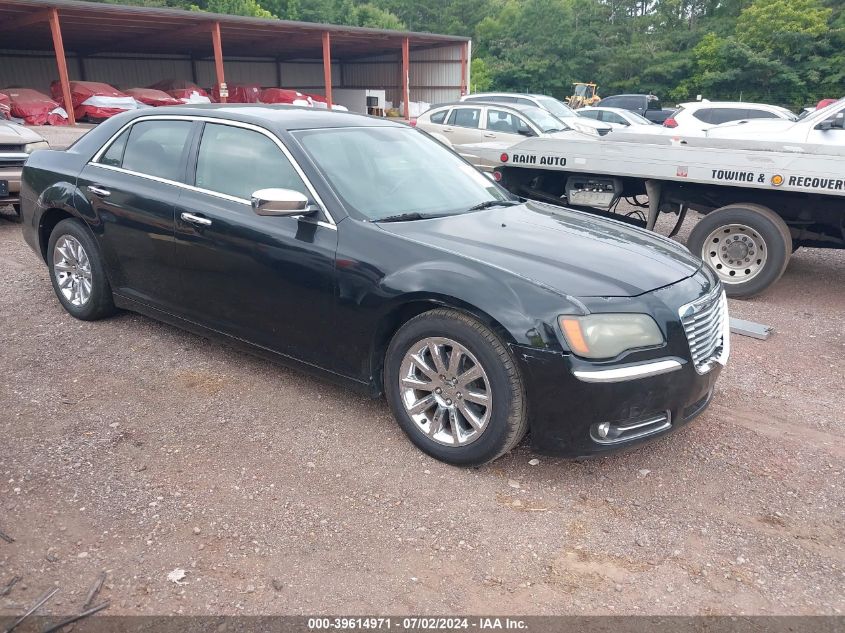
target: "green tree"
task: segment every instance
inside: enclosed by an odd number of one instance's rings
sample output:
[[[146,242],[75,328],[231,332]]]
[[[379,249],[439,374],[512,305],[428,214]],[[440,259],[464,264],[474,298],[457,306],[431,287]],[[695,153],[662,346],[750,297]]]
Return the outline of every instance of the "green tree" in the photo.
[[[484,58],[477,57],[472,60],[470,70],[470,92],[484,92],[491,88],[493,81],[491,75]]]
[[[826,34],[831,10],[822,6],[817,0],[754,0],[751,5],[742,10],[736,25],[736,35],[744,43],[752,49],[767,55],[783,58],[788,58],[794,56]]]

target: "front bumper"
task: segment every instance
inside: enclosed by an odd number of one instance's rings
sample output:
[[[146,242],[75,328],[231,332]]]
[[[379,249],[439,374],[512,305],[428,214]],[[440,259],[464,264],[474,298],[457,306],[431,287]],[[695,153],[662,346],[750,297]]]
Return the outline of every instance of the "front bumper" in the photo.
[[[717,365],[705,374],[699,374],[688,359],[675,371],[623,381],[609,382],[586,382],[576,377],[572,356],[558,352],[518,347],[513,349],[519,359],[526,388],[529,408],[531,448],[538,453],[573,457],[618,450],[667,433],[684,425],[703,411],[710,402],[721,367]],[[610,423],[609,440],[602,439],[596,431],[598,424]]]
[[[6,196],[0,195],[0,204],[4,204],[18,203],[20,199],[21,179],[23,166],[0,166],[0,181],[7,181],[8,185],[8,192]]]
[[[568,456],[581,456],[618,450],[667,433],[689,422],[707,407],[714,393],[715,384],[729,353],[729,332],[726,307],[722,324],[723,347],[714,361],[696,368],[681,315],[691,303],[698,303],[721,292],[714,276],[702,269],[696,275],[678,283],[637,297],[585,300],[589,311],[649,313],[663,329],[666,342],[662,348],[632,352],[614,362],[590,362],[557,349],[514,346],[514,352],[520,363],[528,401],[532,449],[540,453]]]

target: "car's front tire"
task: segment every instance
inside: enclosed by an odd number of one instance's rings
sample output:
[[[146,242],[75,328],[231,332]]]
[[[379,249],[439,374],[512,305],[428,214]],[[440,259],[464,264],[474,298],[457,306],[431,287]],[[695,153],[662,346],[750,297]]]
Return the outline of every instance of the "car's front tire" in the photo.
[[[47,252],[47,262],[52,284],[57,297],[66,311],[77,319],[86,320],[96,320],[109,316],[115,312],[111,288],[106,275],[99,249],[94,239],[79,220],[66,219],[57,224],[50,235]]]
[[[394,336],[387,350],[385,361],[384,386],[389,405],[400,426],[416,446],[436,459],[458,466],[477,466],[494,460],[515,447],[524,436],[528,427],[527,405],[524,388],[517,363],[507,347],[491,329],[467,314],[451,309],[436,309],[422,314],[405,323]]]

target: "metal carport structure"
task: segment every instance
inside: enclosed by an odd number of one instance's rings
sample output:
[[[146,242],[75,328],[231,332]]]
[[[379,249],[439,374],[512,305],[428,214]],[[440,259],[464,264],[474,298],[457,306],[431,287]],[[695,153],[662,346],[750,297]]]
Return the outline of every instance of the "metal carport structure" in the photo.
[[[7,82],[26,83],[24,76],[49,72],[33,61],[53,56],[67,111],[74,122],[69,83],[71,79],[105,81],[145,62],[147,75],[154,64],[164,68],[181,68],[181,78],[199,82],[205,64],[213,63],[213,81],[225,85],[227,65],[245,76],[259,74],[268,79],[271,64],[274,70],[273,85],[307,83],[310,89],[322,89],[331,106],[333,88],[384,88],[404,105],[406,119],[413,90],[421,101],[445,101],[467,92],[471,40],[463,37],[244,17],[162,8],[137,7],[66,0],[1,0],[0,5],[0,88]],[[322,65],[322,86],[317,81],[312,66]],[[164,65],[162,60],[180,63]]]

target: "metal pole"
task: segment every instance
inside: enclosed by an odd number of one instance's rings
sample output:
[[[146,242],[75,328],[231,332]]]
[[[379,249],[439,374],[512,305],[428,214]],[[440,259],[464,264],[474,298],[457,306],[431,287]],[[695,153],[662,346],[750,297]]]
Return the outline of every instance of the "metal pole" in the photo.
[[[76,123],[71,95],[67,65],[63,43],[58,12],[56,8],[49,9],[49,20],[58,70],[59,80],[61,85],[64,104],[64,107],[67,112],[69,121],[72,126]]]
[[[221,28],[219,22],[215,22],[213,26],[212,33],[213,46],[214,52],[215,66],[218,89],[221,93],[220,101],[227,104],[227,97],[222,95],[222,86],[225,82],[222,48]]]
[[[332,79],[331,56],[331,45],[330,34],[328,31],[324,31],[322,35],[323,60],[324,80],[325,94],[327,101],[327,106],[330,111],[332,108]]]
[[[461,85],[460,92],[461,96],[468,94],[468,75],[467,71],[468,63],[468,49],[469,45],[468,42],[461,45]]]
[[[402,41],[402,95],[404,107],[404,115],[406,120],[410,121],[410,114],[409,105],[410,101],[409,88],[409,37],[404,37]]]

